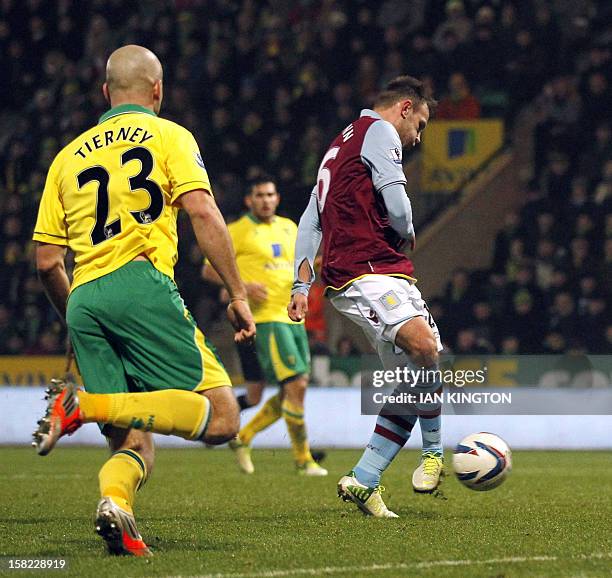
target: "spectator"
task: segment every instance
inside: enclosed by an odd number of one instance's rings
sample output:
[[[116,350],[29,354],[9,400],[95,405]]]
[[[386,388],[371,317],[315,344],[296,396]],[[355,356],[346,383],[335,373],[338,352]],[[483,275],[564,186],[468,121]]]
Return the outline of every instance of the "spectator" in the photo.
[[[463,73],[459,72],[455,72],[450,77],[448,83],[449,94],[441,99],[435,116],[441,120],[472,120],[480,118],[481,113],[480,104],[477,98],[471,93],[469,85]]]
[[[558,264],[557,251],[557,247],[549,238],[544,238],[539,241],[537,245],[535,261],[534,262],[536,283],[542,290],[546,291],[551,287],[553,274],[555,268]]]
[[[563,335],[558,332],[554,331],[549,333],[545,336],[544,343],[544,352],[550,354],[560,354],[564,352],[567,346],[566,341]]]
[[[550,311],[550,329],[560,333],[567,339],[571,338],[577,334],[579,328],[577,319],[575,302],[572,296],[569,292],[560,292],[555,296],[552,307]]]
[[[454,341],[456,334],[459,329],[467,327],[470,320],[470,315],[473,299],[474,301],[474,293],[470,285],[469,275],[466,269],[459,268],[454,271],[447,286],[444,302],[444,308],[447,313],[447,322],[445,330],[448,333],[450,341]]]
[[[459,43],[464,44],[471,40],[473,25],[472,21],[466,16],[463,2],[460,0],[449,0],[446,4],[445,10],[446,14],[446,18],[437,28],[433,36],[433,43],[440,52],[445,50],[444,37],[448,32],[452,32],[456,37]]]
[[[495,330],[498,324],[493,316],[491,307],[489,303],[485,301],[477,301],[473,307],[473,318],[471,322],[471,328],[474,333],[478,347],[488,353],[492,353],[496,350],[494,345],[497,341]]]
[[[506,316],[503,324],[503,330],[505,335],[513,335],[517,337],[520,342],[520,354],[535,354],[540,352],[542,347],[543,326],[542,321],[534,309],[534,300],[527,290],[522,290],[513,297],[511,307]]]
[[[510,245],[513,239],[520,235],[519,222],[519,216],[516,212],[510,211],[504,217],[504,227],[498,231],[495,240],[493,260],[493,270],[497,272],[503,272],[507,261],[510,255]]]
[[[537,102],[539,117],[539,121],[534,134],[535,144],[534,158],[535,166],[535,176],[539,177],[544,167],[547,157],[551,150],[560,151],[567,155],[571,155],[577,151],[577,130],[582,110],[580,98],[576,88],[575,78],[566,75],[557,77],[545,85],[544,89]]]
[[[605,299],[602,295],[595,294],[583,304],[583,312],[579,319],[579,334],[584,336],[586,348],[589,353],[600,354],[607,354],[611,350],[606,350],[605,331],[607,322],[610,318],[610,312]]]
[[[361,351],[359,349],[356,345],[351,337],[347,335],[342,335],[338,340],[336,344],[336,355],[342,358],[357,357],[361,355]]]
[[[500,353],[503,355],[518,355],[520,352],[520,343],[516,336],[512,335],[508,335],[502,339],[500,347]]]
[[[456,355],[485,354],[490,353],[490,350],[479,342],[477,338],[476,333],[473,328],[465,328],[458,331],[454,352]]]

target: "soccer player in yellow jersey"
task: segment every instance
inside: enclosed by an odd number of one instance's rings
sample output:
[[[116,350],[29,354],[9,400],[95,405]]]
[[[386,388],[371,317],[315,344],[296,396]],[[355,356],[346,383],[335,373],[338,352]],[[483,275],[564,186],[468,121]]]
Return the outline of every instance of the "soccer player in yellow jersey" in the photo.
[[[69,335],[86,391],[77,391],[73,385],[57,381],[48,391],[48,409],[34,434],[34,444],[41,455],[47,454],[62,435],[74,432],[84,422],[98,422],[113,454],[99,472],[100,499],[96,517],[96,531],[105,539],[111,554],[150,555],[148,548],[137,531],[132,509],[136,490],[144,484],[154,464],[153,432],[219,444],[235,437],[239,424],[239,412],[227,373],[184,305],[172,277],[177,255],[177,213],[182,208],[189,214],[200,248],[219,273],[231,298],[227,311],[239,342],[253,337],[255,328],[227,229],[211,193],[209,179],[193,135],[183,127],[158,117],[162,99],[162,66],[155,55],[143,47],[131,45],[117,49],[108,60],[103,91],[112,108],[101,117],[98,125],[81,134],[58,154],[50,167],[40,206],[34,234],[38,272],[48,295],[61,317],[66,319]],[[75,252],[74,276],[71,286],[63,264],[67,247]]]
[[[303,322],[293,322],[288,317],[285,303],[290,293],[293,280],[293,260],[297,226],[289,219],[276,215],[280,197],[273,180],[262,178],[254,183],[245,199],[249,212],[228,227],[233,242],[240,274],[245,283],[257,330],[256,349],[257,357],[266,381],[280,385],[280,391],[266,401],[260,410],[248,424],[240,430],[239,437],[230,444],[237,454],[239,464],[244,473],[254,473],[250,452],[250,443],[255,435],[283,417],[288,430],[298,473],[310,476],[325,476],[328,472],[314,461],[308,444],[304,415],[304,401],[310,368],[310,358],[307,337]],[[220,284],[221,280],[212,267],[205,265],[204,278]],[[261,395],[262,382],[250,384],[255,390],[255,404]],[[253,366],[248,361],[249,352],[243,350],[241,356],[242,365]]]

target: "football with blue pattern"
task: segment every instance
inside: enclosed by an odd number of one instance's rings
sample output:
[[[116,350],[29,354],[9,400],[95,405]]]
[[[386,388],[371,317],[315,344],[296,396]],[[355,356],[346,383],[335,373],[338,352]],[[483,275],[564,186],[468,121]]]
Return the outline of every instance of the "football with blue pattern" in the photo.
[[[512,463],[511,450],[504,440],[493,433],[481,432],[467,436],[456,446],[453,456],[453,468],[458,479],[465,486],[471,489],[481,491],[493,489],[501,484],[511,471]]]

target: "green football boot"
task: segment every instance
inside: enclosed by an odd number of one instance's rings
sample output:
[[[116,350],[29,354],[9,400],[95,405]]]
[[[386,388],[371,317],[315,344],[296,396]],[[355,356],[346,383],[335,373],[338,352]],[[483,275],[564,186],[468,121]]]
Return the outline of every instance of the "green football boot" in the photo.
[[[369,488],[361,483],[357,480],[353,471],[351,471],[340,479],[337,485],[338,496],[345,501],[353,501],[364,514],[373,516],[379,518],[398,518],[399,516],[387,508],[383,500],[381,495],[386,489],[382,486],[378,486],[374,488]]]

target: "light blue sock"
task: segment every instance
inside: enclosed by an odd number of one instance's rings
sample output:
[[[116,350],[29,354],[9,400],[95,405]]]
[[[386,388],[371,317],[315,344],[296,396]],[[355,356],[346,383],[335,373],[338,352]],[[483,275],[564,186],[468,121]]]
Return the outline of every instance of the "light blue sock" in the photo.
[[[431,452],[439,457],[443,457],[443,448],[441,438],[441,415],[439,415],[430,417],[420,416],[419,419],[422,437],[422,454]]]
[[[438,403],[426,403],[422,404],[416,404],[419,416],[419,420],[422,437],[422,453],[433,453],[439,457],[443,457],[443,448],[441,438],[441,427],[442,423],[441,416],[441,405]],[[441,382],[437,381],[434,383],[429,383],[417,384],[417,390],[423,393],[441,394],[444,390]]]
[[[386,416],[378,415],[374,432],[361,458],[354,469],[356,479],[362,484],[371,488],[379,486],[381,476],[408,440],[417,418],[416,416],[398,416],[390,415]]]

